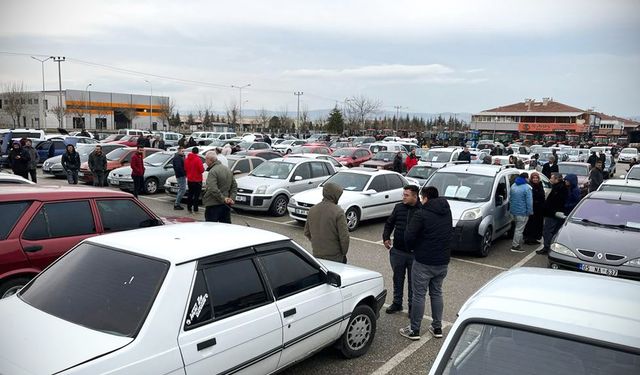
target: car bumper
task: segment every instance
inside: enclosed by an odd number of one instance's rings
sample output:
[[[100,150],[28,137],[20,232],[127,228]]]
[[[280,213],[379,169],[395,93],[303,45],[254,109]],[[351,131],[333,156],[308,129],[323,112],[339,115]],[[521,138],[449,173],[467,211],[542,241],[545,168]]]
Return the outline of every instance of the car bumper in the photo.
[[[287,210],[288,208],[289,216],[292,218],[296,220],[302,221],[306,221],[310,207],[305,207],[297,205],[288,205]]]
[[[554,268],[564,269],[587,273],[600,274],[605,275],[604,273],[584,270],[585,266],[590,266],[605,270],[617,270],[617,276],[609,276],[640,281],[640,268],[631,266],[615,266],[586,261],[578,258],[571,257],[551,251],[548,257],[549,267]]]
[[[132,191],[134,187],[133,180],[125,180],[115,179],[110,178],[108,181],[110,186],[117,187],[121,189],[121,190]]]
[[[377,316],[379,316],[381,310],[386,300],[387,292],[387,290],[386,289],[382,289],[384,290],[377,296],[376,297],[376,308],[375,313],[376,311]]]
[[[268,211],[271,205],[273,199],[273,195],[265,195],[247,194],[237,193],[234,208],[250,211]]]
[[[93,182],[93,175],[91,172],[91,171],[80,170],[78,174],[78,176],[79,180],[84,182],[89,183]]]
[[[457,252],[474,252],[478,250],[481,239],[479,232],[479,228],[482,218],[474,220],[467,220],[463,221],[459,220],[454,228],[451,244],[451,250]]]
[[[66,175],[65,171],[61,168],[55,168],[43,166],[42,168],[43,174],[51,175],[56,176],[62,176]]]

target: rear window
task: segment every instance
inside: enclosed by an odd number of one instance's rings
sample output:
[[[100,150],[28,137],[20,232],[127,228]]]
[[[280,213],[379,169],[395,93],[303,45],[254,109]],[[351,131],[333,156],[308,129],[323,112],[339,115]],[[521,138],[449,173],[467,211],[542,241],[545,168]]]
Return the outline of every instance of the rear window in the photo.
[[[88,243],[84,243],[68,253],[42,273],[27,287],[22,290],[19,295],[25,302],[40,310],[64,320],[95,330],[119,336],[134,337],[142,325],[153,303],[169,267],[166,262]]]
[[[25,211],[29,206],[31,202],[8,202],[4,203],[0,203],[0,240],[6,239],[14,226]]]

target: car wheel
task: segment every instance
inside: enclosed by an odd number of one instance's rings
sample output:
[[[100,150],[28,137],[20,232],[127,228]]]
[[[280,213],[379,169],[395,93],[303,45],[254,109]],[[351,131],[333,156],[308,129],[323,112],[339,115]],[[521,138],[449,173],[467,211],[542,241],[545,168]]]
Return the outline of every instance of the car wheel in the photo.
[[[340,349],[343,355],[347,358],[355,358],[364,355],[368,350],[374,338],[376,331],[376,317],[374,311],[367,305],[358,305],[353,311],[346,329],[342,336]]]
[[[20,277],[21,278],[16,278],[8,280],[0,285],[0,299],[5,298],[11,296],[15,294],[25,285],[30,281],[30,278]]]
[[[348,229],[350,232],[355,230],[358,227],[360,219],[358,210],[355,208],[349,208],[345,214]]]
[[[155,194],[158,190],[158,180],[152,177],[145,180],[145,186],[144,184],[145,192],[148,194]]]
[[[478,254],[480,257],[484,257],[488,256],[489,250],[491,245],[492,229],[491,227],[488,227],[485,232],[483,236],[481,237],[479,249]]]
[[[269,211],[271,215],[280,217],[285,215],[287,212],[287,205],[289,200],[287,196],[285,195],[278,195],[274,200],[271,205]]]

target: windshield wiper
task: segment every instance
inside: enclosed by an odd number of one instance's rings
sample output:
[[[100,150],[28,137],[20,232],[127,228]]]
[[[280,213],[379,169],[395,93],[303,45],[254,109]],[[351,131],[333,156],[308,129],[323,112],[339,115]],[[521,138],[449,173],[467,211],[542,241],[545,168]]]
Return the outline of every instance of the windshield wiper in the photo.
[[[602,223],[594,221],[589,219],[584,218],[579,220],[584,223],[596,225],[606,227],[613,228],[626,229],[627,227],[626,225],[622,224],[618,224]]]

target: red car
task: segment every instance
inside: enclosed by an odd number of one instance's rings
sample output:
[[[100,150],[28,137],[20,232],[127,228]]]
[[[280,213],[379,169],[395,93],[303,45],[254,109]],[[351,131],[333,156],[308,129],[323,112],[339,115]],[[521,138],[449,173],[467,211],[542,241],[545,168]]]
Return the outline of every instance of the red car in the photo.
[[[332,153],[332,156],[342,164],[348,167],[358,167],[362,163],[367,161],[371,159],[373,155],[368,149],[349,147],[347,148],[342,148],[338,149]]]
[[[162,219],[130,194],[106,189],[72,186],[67,187],[31,186],[22,185],[18,187],[7,186],[0,188],[2,199],[0,203],[0,299],[14,294],[32,278],[64,253],[86,238],[101,234],[184,221],[195,221],[189,218],[170,218]]]
[[[306,154],[310,153],[317,154],[331,155],[332,151],[326,145],[322,145],[306,144],[307,145],[298,146],[293,148],[291,154]]]
[[[132,155],[138,149],[134,147],[126,147],[111,151],[106,155],[107,161],[107,171],[105,175],[105,179],[109,172],[117,168],[121,167],[130,162]],[[81,163],[81,165],[78,177],[80,181],[87,183],[93,183],[93,176],[91,170],[89,169],[88,162]],[[146,157],[157,152],[164,151],[160,149],[150,148],[144,148],[144,157]]]
[[[128,147],[136,147],[139,136],[135,135],[125,135],[125,136],[116,141],[112,142],[113,143],[123,144],[124,145]]]

